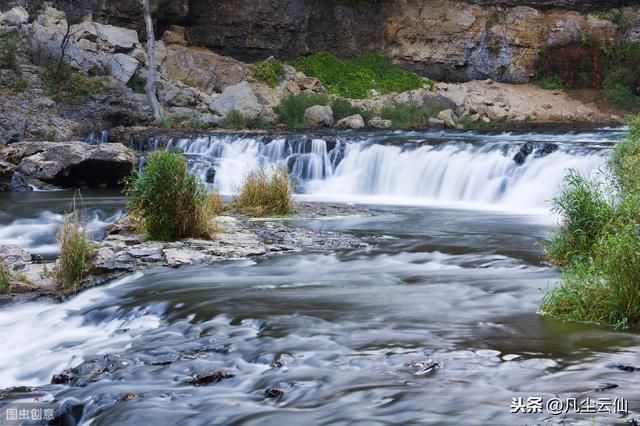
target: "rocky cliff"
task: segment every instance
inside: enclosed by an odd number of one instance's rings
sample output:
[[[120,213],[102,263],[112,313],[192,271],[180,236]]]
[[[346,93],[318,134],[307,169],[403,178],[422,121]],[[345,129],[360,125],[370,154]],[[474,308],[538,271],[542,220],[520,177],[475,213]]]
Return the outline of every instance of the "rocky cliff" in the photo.
[[[640,3],[636,0],[471,0],[465,1],[443,0],[381,0],[355,4],[344,0],[216,0],[155,0],[158,37],[173,23],[186,26],[186,37],[190,44],[211,48],[220,53],[248,62],[272,56],[287,59],[319,51],[328,51],[341,57],[352,57],[371,51],[383,53],[395,63],[435,79],[449,81],[462,81],[487,78],[508,82],[522,82],[530,80],[539,51],[546,46],[577,43],[586,38],[640,41]],[[92,2],[94,19],[141,30],[142,21],[137,0],[80,0],[87,3]],[[37,7],[41,0],[0,0],[0,10],[17,3],[26,3],[32,8]],[[611,13],[611,8],[618,8],[616,13]]]

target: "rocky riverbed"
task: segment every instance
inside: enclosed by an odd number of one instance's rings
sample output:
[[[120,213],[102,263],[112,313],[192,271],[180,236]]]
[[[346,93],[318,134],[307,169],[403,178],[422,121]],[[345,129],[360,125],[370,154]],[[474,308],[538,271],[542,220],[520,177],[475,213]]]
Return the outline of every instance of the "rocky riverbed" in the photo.
[[[298,203],[295,214],[284,218],[252,218],[235,211],[226,216],[219,216],[215,220],[217,230],[212,240],[190,239],[173,242],[150,241],[137,231],[128,216],[124,216],[108,228],[106,237],[96,244],[96,255],[90,262],[87,275],[80,285],[81,289],[105,283],[123,275],[154,267],[179,267],[187,265],[210,264],[228,260],[255,259],[278,254],[308,252],[329,252],[363,247],[367,245],[355,236],[342,233],[317,231],[296,226],[292,223],[298,219],[330,218],[368,215],[368,209],[348,204]],[[0,297],[0,303],[16,300],[30,300],[41,297],[63,297],[57,288],[53,274],[56,262],[46,261],[15,245],[0,245],[0,260],[6,264],[12,274],[11,293]]]

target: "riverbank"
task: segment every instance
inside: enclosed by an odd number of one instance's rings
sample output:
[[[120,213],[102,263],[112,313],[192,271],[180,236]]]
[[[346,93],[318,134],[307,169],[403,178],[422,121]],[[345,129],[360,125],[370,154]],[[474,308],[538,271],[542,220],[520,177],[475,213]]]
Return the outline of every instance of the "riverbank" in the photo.
[[[296,203],[295,213],[287,217],[273,218],[252,218],[236,211],[229,211],[226,216],[215,217],[216,234],[212,240],[192,239],[166,243],[146,240],[136,229],[126,214],[107,228],[105,238],[95,242],[95,257],[89,261],[88,273],[79,285],[80,290],[103,284],[132,273],[155,267],[179,267],[189,265],[210,265],[228,260],[251,259],[255,260],[273,255],[292,253],[326,253],[363,247],[367,245],[355,236],[337,232],[316,231],[295,225],[295,220],[360,216],[370,214],[367,209],[355,205],[332,203]],[[0,305],[13,301],[34,300],[44,298],[60,299],[65,295],[58,291],[53,274],[55,263],[32,254],[16,245],[0,245],[0,259],[8,268],[12,276],[10,294],[0,296]]]

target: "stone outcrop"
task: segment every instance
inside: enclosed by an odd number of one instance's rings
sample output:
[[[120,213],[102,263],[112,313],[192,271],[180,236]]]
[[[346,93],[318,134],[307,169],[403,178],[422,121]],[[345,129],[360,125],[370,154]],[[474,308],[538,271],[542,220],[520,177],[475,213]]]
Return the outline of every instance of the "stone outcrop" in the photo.
[[[38,262],[36,257],[16,245],[0,245],[0,260],[8,269],[10,276],[10,293],[17,294],[28,293],[36,291],[43,292],[51,292],[55,290],[56,286],[52,274],[55,263]]]
[[[305,123],[311,127],[324,126],[332,126],[334,122],[333,116],[333,112],[331,106],[314,105],[306,109],[304,113],[304,119]]]
[[[121,144],[113,144],[91,145],[81,142],[19,142],[0,149],[0,160],[17,166],[17,171],[26,176],[54,184],[77,186],[116,186],[131,173],[137,162],[137,155],[132,151]]]

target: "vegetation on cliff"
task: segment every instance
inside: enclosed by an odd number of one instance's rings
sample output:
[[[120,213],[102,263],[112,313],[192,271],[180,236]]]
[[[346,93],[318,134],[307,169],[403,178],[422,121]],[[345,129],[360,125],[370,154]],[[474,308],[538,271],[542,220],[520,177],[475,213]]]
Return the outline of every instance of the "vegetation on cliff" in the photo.
[[[317,105],[330,105],[333,112],[333,118],[336,122],[341,119],[353,115],[360,114],[366,122],[373,116],[371,111],[357,106],[353,106],[348,100],[327,95],[323,93],[302,93],[298,94],[291,94],[284,97],[279,105],[274,108],[274,112],[279,116],[279,120],[290,128],[302,128],[307,127],[304,116],[306,110],[310,107]]]
[[[570,172],[566,179],[566,187],[560,196],[553,200],[553,208],[560,218],[560,225],[552,239],[545,244],[548,258],[562,269],[563,275],[561,283],[546,294],[540,312],[565,320],[613,324],[619,327],[640,323],[640,238],[638,234],[640,217],[640,116],[631,120],[629,136],[615,147],[607,169],[599,179],[592,179]]]
[[[147,232],[151,239],[162,241],[173,241],[188,237],[203,238],[210,238],[213,231],[212,220],[214,214],[213,207],[205,186],[198,178],[187,171],[187,162],[183,155],[169,151],[156,151],[147,157],[144,169],[130,177],[126,183],[126,193],[132,213],[139,221],[143,231]]]
[[[318,78],[330,93],[343,97],[361,99],[371,98],[375,93],[382,94],[414,90],[434,82],[409,71],[404,70],[391,64],[386,58],[381,55],[369,53],[352,60],[342,60],[326,52],[320,52],[293,62],[293,66],[297,69],[303,71],[306,75]]]

